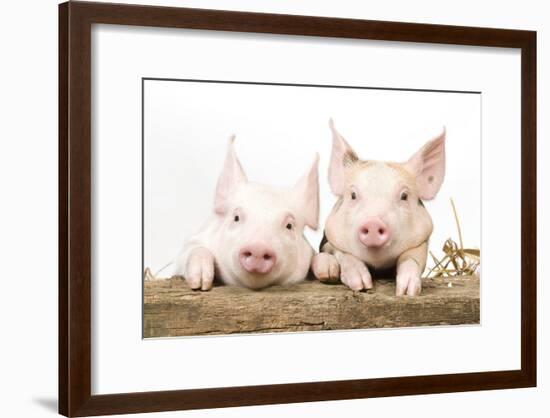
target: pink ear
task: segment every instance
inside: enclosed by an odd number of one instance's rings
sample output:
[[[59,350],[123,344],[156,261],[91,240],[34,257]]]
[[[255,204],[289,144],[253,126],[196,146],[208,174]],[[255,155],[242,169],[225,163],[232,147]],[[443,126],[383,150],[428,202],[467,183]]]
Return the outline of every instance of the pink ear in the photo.
[[[440,135],[427,143],[405,163],[406,168],[416,176],[416,181],[419,191],[419,195],[421,199],[429,200],[434,198],[438,192],[443,182],[445,174],[445,141],[446,131],[445,127]]]
[[[332,119],[330,119],[329,124],[333,137],[333,142],[331,158],[329,168],[329,183],[332,191],[335,195],[340,196],[343,194],[345,185],[345,167],[358,160],[358,158],[356,154],[343,137],[336,129]]]
[[[245,175],[240,163],[237,158],[234,148],[234,141],[235,137],[234,135],[230,138],[225,161],[224,166],[218,180],[216,190],[214,206],[215,212],[219,214],[225,214],[228,208],[228,201],[231,194],[238,185],[247,181],[246,175]]]
[[[299,208],[303,211],[306,225],[315,230],[318,228],[319,216],[319,189],[318,170],[319,156],[317,153],[315,159],[309,170],[297,183],[294,188],[295,194],[297,198]]]

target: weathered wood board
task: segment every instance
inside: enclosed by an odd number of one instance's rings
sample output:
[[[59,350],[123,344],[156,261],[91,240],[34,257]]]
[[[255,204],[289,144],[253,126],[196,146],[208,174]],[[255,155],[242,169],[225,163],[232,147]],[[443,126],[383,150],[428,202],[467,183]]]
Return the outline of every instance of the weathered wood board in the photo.
[[[387,280],[376,280],[375,288],[368,292],[353,292],[342,284],[332,285],[311,281],[289,287],[274,287],[258,291],[226,286],[215,287],[208,292],[192,291],[181,278],[144,282],[144,337],[161,337],[222,334],[306,331],[442,325],[477,324],[480,318],[479,279],[475,277],[447,279],[424,279],[422,295],[414,298],[394,296],[395,282]],[[452,281],[452,288],[447,284]]]

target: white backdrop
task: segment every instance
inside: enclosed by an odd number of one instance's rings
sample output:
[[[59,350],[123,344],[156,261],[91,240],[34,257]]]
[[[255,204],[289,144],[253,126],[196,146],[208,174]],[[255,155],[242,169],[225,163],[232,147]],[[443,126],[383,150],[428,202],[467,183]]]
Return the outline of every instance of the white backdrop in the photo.
[[[10,63],[0,66],[0,109],[3,116],[0,125],[0,186],[5,197],[0,208],[0,252],[6,279],[0,309],[3,331],[0,386],[10,391],[0,406],[3,415],[14,417],[56,417],[57,381],[57,107],[57,1],[32,0],[28,2],[3,2],[0,11],[6,18],[0,30],[3,41],[3,62]],[[541,94],[550,90],[550,26],[546,3],[534,0],[515,2],[465,0],[445,3],[433,0],[397,0],[365,4],[352,0],[306,0],[301,2],[282,0],[231,0],[149,0],[156,4],[374,19],[529,29],[538,31],[539,116],[550,113],[548,95]],[[409,416],[462,418],[466,416],[499,416],[503,418],[514,418],[528,412],[530,416],[545,418],[550,390],[550,363],[544,353],[548,351],[550,332],[548,325],[549,304],[539,303],[539,381],[538,388],[373,399],[150,414],[146,417],[268,417],[295,416],[320,418],[333,416],[362,417],[372,415],[405,414]],[[547,182],[550,178],[550,165],[542,163],[550,151],[550,142],[542,139],[550,136],[550,124],[546,118],[538,117],[539,187],[539,277],[546,277],[550,272],[544,258],[550,250],[550,217],[545,209],[550,203]],[[550,297],[548,282],[540,279],[538,289],[540,303]],[[24,293],[30,309],[21,309],[21,297]],[[29,347],[38,347],[29,355]]]
[[[447,170],[444,184],[436,200],[426,203],[434,222],[434,231],[430,243],[431,251],[439,255],[444,241],[451,236],[459,242],[449,200],[454,197],[462,224],[462,233],[467,246],[479,248],[481,208],[480,204],[481,94],[283,86],[253,85],[145,80],[144,134],[145,180],[144,206],[145,214],[145,266],[156,272],[176,255],[185,240],[200,228],[211,212],[216,181],[222,166],[230,134],[235,133],[237,152],[249,180],[284,187],[292,186],[308,168],[316,152],[320,154],[320,227],[317,232],[307,230],[306,234],[315,249],[321,240],[324,222],[335,201],[328,185],[327,173],[332,141],[327,119],[333,117],[338,128],[361,158],[404,161],[445,126],[447,130]],[[159,275],[166,278],[171,271],[169,267]]]

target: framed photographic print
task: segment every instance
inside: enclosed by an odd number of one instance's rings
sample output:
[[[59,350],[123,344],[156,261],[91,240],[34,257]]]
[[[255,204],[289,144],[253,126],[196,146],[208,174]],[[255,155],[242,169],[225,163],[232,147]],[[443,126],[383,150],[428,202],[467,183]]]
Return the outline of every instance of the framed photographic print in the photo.
[[[525,387],[536,386],[536,32],[525,31],[70,1],[59,6],[59,411],[68,417]]]

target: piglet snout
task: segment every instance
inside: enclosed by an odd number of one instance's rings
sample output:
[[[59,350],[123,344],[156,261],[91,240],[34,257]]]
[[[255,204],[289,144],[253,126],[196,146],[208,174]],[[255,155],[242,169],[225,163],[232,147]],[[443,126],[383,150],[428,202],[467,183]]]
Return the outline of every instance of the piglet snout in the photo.
[[[391,237],[391,233],[389,229],[386,225],[380,218],[376,217],[371,217],[360,227],[359,232],[359,240],[367,247],[375,248],[380,247],[387,243]]]
[[[257,274],[268,274],[273,268],[276,262],[276,255],[274,251],[266,245],[261,243],[253,243],[242,248],[239,252],[239,261],[241,265],[247,272]]]

